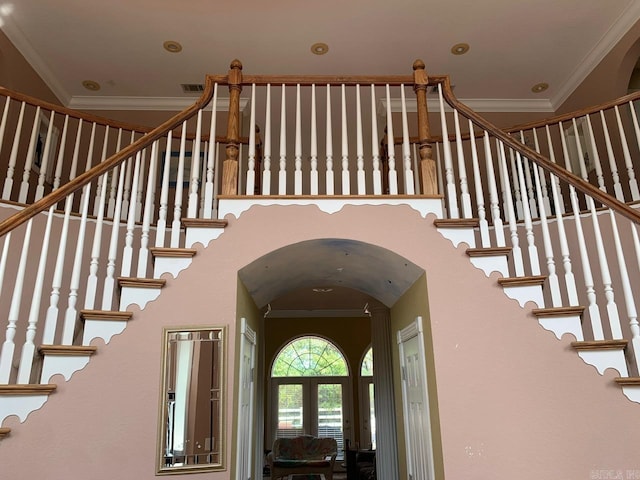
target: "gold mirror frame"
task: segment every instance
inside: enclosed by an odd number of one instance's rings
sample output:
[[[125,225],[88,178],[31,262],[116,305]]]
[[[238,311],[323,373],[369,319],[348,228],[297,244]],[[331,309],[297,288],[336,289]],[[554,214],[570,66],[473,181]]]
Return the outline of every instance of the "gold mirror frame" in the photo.
[[[225,470],[225,427],[226,423],[224,403],[226,386],[224,382],[226,328],[212,326],[163,328],[163,341],[157,451],[157,474],[178,474]]]

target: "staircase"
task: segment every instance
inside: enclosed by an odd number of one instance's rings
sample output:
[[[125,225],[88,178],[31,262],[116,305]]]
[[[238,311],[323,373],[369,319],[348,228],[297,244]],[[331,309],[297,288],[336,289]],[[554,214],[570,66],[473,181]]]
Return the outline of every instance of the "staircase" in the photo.
[[[636,170],[639,154],[627,136],[640,139],[632,96],[579,115],[516,128],[509,132],[499,130],[454,99],[447,77],[427,77],[422,62],[415,62],[413,76],[381,78],[371,86],[370,79],[341,77],[331,82],[310,77],[287,79],[279,94],[283,113],[286,99],[295,98],[295,121],[281,116],[279,158],[272,160],[272,138],[279,127],[272,125],[271,96],[277,93],[263,76],[241,76],[239,62],[234,62],[228,75],[208,76],[205,93],[193,106],[152,131],[89,120],[89,129],[83,116],[8,92],[0,132],[16,131],[5,182],[0,265],[1,317],[6,319],[6,337],[0,356],[0,418],[15,415],[24,423],[30,412],[40,409],[60,385],[48,383],[58,374],[66,380],[99,357],[103,347],[124,331],[150,302],[157,300],[168,280],[173,282],[211,242],[212,248],[225,228],[241,228],[246,215],[256,222],[257,213],[290,208],[308,214],[310,205],[329,215],[358,208],[372,216],[371,208],[392,208],[425,218],[445,238],[510,299],[516,300],[524,317],[533,317],[564,345],[569,333],[573,350],[611,383],[615,382],[629,400],[640,403],[640,336],[635,297],[640,280]],[[229,86],[229,105],[239,108],[241,88],[250,89],[248,137],[242,138],[238,129],[239,109],[219,113],[221,86]],[[46,110],[49,120],[37,182],[30,177],[41,112]],[[8,126],[16,106],[21,130],[28,105],[34,121],[22,165],[19,128]],[[310,156],[302,158],[302,111],[312,136],[303,143]],[[263,139],[258,135],[256,105],[264,105]],[[347,116],[346,87],[356,100],[356,114]],[[386,135],[376,122],[379,105],[385,105]],[[221,115],[227,115],[227,136],[216,136]],[[438,126],[425,124],[427,108],[441,118]],[[14,171],[28,172],[19,188],[13,186]],[[74,162],[68,174],[61,164],[69,151]],[[405,86],[416,89],[415,103],[405,99]],[[409,137],[409,119],[417,124],[418,138]],[[55,170],[57,180],[47,189],[47,172]],[[342,122],[334,128],[332,108],[342,114]],[[333,152],[334,135],[342,140],[340,155]],[[427,99],[427,86],[438,89],[437,99]],[[326,105],[323,116],[318,108],[321,87]],[[318,115],[325,126],[325,139],[319,139]],[[595,137],[593,125],[597,119],[603,138]],[[76,176],[80,159],[86,158],[85,170]],[[55,125],[60,125],[56,146],[53,142]],[[400,106],[394,112],[392,99],[400,98]],[[2,427],[0,438],[14,434]],[[371,129],[364,136],[363,125],[371,123]],[[591,158],[590,166],[575,159]],[[613,117],[615,129],[605,128]],[[128,135],[132,143],[120,147]],[[226,148],[221,162],[220,143]],[[618,372],[613,380],[608,368]],[[403,133],[395,138],[394,127]]]

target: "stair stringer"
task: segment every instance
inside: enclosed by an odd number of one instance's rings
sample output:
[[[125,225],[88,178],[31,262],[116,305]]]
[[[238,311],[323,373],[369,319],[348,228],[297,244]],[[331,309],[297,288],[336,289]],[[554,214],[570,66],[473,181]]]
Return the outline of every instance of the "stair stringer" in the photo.
[[[115,458],[130,478],[153,480],[157,440],[162,328],[197,324],[226,326],[228,332],[225,446],[227,465],[231,464],[234,417],[234,382],[236,325],[248,306],[238,304],[238,270],[266,253],[293,243],[320,238],[344,238],[370,243],[393,251],[426,270],[428,308],[415,310],[428,322],[432,405],[440,447],[437,453],[447,478],[578,478],[600,468],[633,469],[640,435],[631,419],[638,415],[635,406],[621,396],[616,388],[595,380],[598,374],[586,368],[569,347],[569,339],[563,338],[559,349],[551,334],[528,320],[529,310],[506,298],[499,287],[468,262],[463,249],[453,249],[431,225],[408,207],[367,206],[347,207],[331,216],[312,206],[251,208],[231,224],[227,233],[199,252],[190,268],[168,282],[160,297],[142,310],[134,309],[135,320],[68,383],[61,384],[58,392],[19,429],[14,429],[0,449],[0,461],[7,478],[81,477],[91,470],[94,480],[113,479]],[[194,474],[193,478],[231,479],[231,470],[206,474]],[[603,432],[616,432],[600,442]],[[38,461],[33,461],[33,451],[40,452]],[[12,428],[15,418],[5,427]]]

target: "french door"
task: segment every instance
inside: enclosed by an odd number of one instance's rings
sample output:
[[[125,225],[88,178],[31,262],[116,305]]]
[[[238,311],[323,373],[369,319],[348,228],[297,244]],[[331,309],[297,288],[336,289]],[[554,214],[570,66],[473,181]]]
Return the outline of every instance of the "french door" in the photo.
[[[335,438],[338,444],[338,454],[341,455],[344,447],[344,439],[350,436],[350,424],[348,404],[348,378],[340,377],[286,377],[284,378],[272,378],[272,410],[271,414],[272,422],[271,428],[272,438],[291,437],[306,434],[322,437],[330,437]]]

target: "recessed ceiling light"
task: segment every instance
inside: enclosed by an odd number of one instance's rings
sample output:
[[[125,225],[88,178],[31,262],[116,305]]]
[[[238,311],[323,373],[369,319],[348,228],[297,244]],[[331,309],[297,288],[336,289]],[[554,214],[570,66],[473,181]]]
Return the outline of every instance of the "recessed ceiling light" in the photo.
[[[83,87],[91,91],[97,91],[101,88],[100,84],[92,80],[86,80],[82,82]]]
[[[451,53],[455,55],[462,55],[468,52],[470,48],[470,46],[466,43],[458,43],[451,48]]]
[[[169,40],[170,41],[165,41],[163,44],[164,49],[171,53],[178,53],[182,51],[182,45],[179,43],[175,41]]]
[[[311,52],[317,55],[323,55],[327,53],[329,49],[328,45],[324,43],[316,43],[311,46]]]
[[[547,83],[543,82],[542,82],[535,85],[531,88],[531,91],[534,93],[539,93],[543,92],[549,88],[549,86]]]

